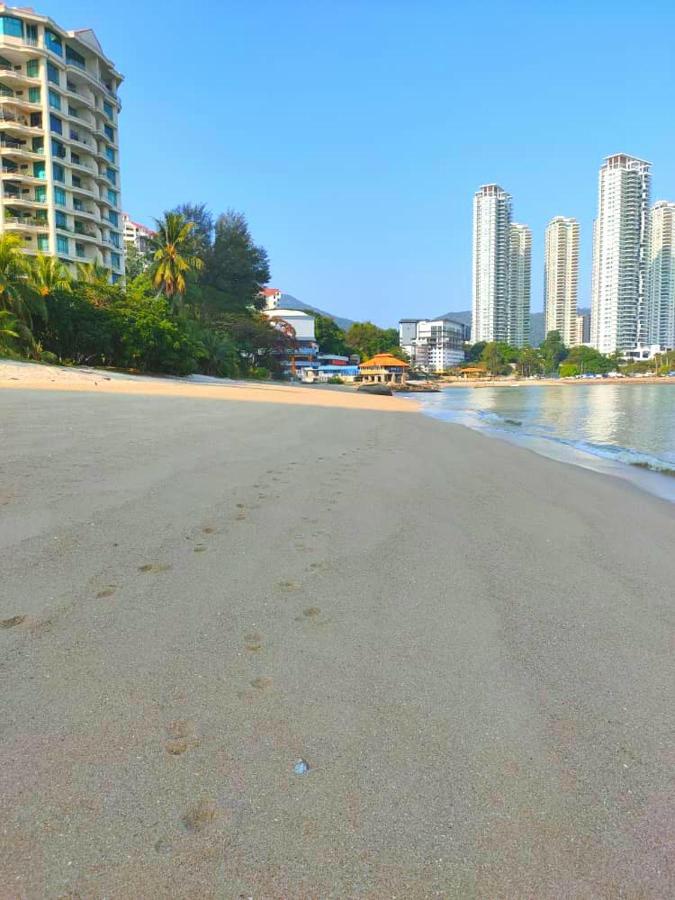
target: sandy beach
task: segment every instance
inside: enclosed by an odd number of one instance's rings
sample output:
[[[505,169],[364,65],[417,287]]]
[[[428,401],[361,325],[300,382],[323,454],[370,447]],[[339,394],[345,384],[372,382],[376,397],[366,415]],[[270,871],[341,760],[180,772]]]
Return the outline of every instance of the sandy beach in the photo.
[[[675,581],[675,507],[615,478],[569,466],[417,413],[414,401],[307,388],[171,383],[35,367],[3,367],[0,387],[0,654],[3,686],[0,702],[0,899],[169,898],[664,898],[675,893],[674,828],[673,585]],[[307,774],[293,773],[300,759],[310,765]]]

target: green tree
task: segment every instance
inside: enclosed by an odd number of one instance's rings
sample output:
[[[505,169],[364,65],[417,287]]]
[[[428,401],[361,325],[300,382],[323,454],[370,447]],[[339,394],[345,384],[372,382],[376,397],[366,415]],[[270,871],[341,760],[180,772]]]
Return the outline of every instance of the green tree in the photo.
[[[345,333],[331,317],[313,313],[315,324],[315,336],[320,348],[320,352],[339,355],[349,355],[349,349],[346,344],[345,339]]]
[[[406,354],[400,349],[398,332],[396,328],[382,329],[367,320],[367,322],[355,323],[346,331],[345,342],[350,352],[358,354],[362,360],[369,358],[379,353],[386,352],[404,360]]]
[[[542,363],[540,355],[536,349],[529,347],[525,347],[520,351],[517,362],[517,369],[520,375],[527,377],[540,374],[542,370]]]
[[[125,260],[125,275],[127,279],[134,279],[149,269],[152,264],[152,254],[149,252],[142,252],[133,244],[129,244],[126,249]]]
[[[568,352],[563,342],[559,331],[555,330],[547,333],[546,337],[539,347],[540,355],[544,371],[548,374],[553,374],[558,372],[558,368],[560,364],[566,357]]]
[[[480,361],[492,375],[507,374],[511,371],[508,364],[509,358],[512,354],[512,348],[508,345],[502,342],[487,342],[480,356]]]
[[[216,318],[224,313],[238,313],[252,308],[259,309],[265,304],[260,292],[270,278],[269,260],[265,250],[254,243],[244,215],[230,210],[217,218],[213,245],[207,257],[202,282],[212,290],[204,294],[208,315]]]
[[[71,287],[71,277],[67,268],[55,257],[39,254],[29,263],[27,275],[28,282],[33,291],[40,297],[43,303],[49,300],[56,291],[69,291]]]
[[[560,376],[567,377],[579,374],[603,374],[615,369],[615,362],[613,358],[604,355],[594,348],[583,345],[572,347],[560,367]]]
[[[99,286],[107,286],[110,281],[110,270],[96,260],[91,262],[78,262],[76,266],[77,277],[77,281],[84,284]]]
[[[487,342],[483,341],[479,341],[469,346],[465,353],[465,359],[466,363],[475,363],[480,361],[482,354]]]
[[[190,253],[205,261],[213,245],[214,219],[206,204],[202,203],[187,203],[181,204],[174,208],[173,212],[179,214],[188,222],[192,223],[193,227],[190,233],[191,248]]]
[[[32,328],[33,320],[36,315],[40,317],[44,317],[44,302],[30,287],[28,276],[29,265],[28,259],[22,250],[23,242],[20,236],[13,234],[0,235],[0,309],[10,312],[18,321],[23,323],[28,329]]]
[[[159,290],[171,301],[181,298],[186,289],[186,277],[190,272],[202,269],[203,261],[194,254],[191,236],[194,225],[177,212],[166,212],[162,220],[156,220],[157,233],[152,242],[153,251],[153,261],[151,272],[154,287]]]

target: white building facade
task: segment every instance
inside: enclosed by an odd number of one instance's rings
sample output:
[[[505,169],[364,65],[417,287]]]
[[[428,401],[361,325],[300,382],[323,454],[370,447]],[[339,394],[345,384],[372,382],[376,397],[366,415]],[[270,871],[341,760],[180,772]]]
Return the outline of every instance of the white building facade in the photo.
[[[123,237],[125,246],[125,250],[132,245],[140,253],[146,253],[150,250],[152,240],[156,233],[151,229],[143,225],[132,220],[127,213],[123,213]]]
[[[660,200],[652,207],[651,218],[651,229],[648,258],[649,309],[650,343],[664,349],[675,349],[675,203]]]
[[[466,337],[466,325],[448,318],[413,320],[407,319],[399,321],[399,339],[401,348],[405,350],[410,359],[411,367],[431,373],[440,373],[452,368],[464,361],[464,341]]]
[[[545,237],[544,305],[545,319],[545,335],[552,331],[558,331],[565,345],[569,347],[584,341],[578,334],[577,311],[578,291],[579,242],[580,234],[579,224],[576,219],[559,216],[553,218],[547,227]]]
[[[113,283],[124,276],[120,182],[118,116],[121,108],[117,92],[122,80],[91,29],[65,30],[50,19],[26,7],[16,8],[0,4],[0,156],[2,161],[0,233],[20,234],[26,254],[44,253],[58,258],[71,268],[78,262],[98,263],[109,269]]]
[[[594,226],[591,325],[591,344],[602,353],[626,350],[649,342],[649,320],[647,283],[648,269],[647,261],[649,240],[651,169],[649,162],[623,154],[615,154],[607,158],[600,170],[598,193],[598,213]]]
[[[507,342],[514,347],[522,347],[529,343],[531,288],[531,252],[532,240],[531,231],[528,226],[513,222],[510,227],[509,280],[507,327]]]
[[[508,336],[509,272],[510,240],[512,197],[497,184],[482,185],[474,196],[473,213],[473,275],[472,298],[472,338],[473,342],[486,341],[506,341]]]

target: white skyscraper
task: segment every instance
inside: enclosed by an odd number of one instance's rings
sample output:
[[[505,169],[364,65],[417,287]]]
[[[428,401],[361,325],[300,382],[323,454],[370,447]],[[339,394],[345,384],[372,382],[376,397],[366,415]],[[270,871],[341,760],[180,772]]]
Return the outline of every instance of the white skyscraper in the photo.
[[[669,349],[675,348],[675,203],[664,201],[659,201],[652,207],[648,273],[650,330],[649,343]]]
[[[616,154],[606,159],[599,173],[598,214],[594,226],[591,331],[591,342],[599,351],[606,353],[633,348],[640,343],[648,344],[649,318],[647,306],[647,256],[649,235],[650,163],[624,154]]]
[[[507,342],[513,346],[522,347],[528,343],[529,339],[531,276],[531,232],[528,226],[513,222],[510,227],[509,282],[507,326]]]
[[[583,341],[577,334],[577,306],[579,243],[579,225],[576,219],[556,215],[547,226],[545,238],[544,306],[545,314],[545,334],[557,330],[566,346],[570,346]]]
[[[472,342],[503,340],[508,340],[509,317],[508,312],[511,209],[511,197],[497,184],[489,184],[481,187],[474,196],[473,235],[473,287],[472,310]]]

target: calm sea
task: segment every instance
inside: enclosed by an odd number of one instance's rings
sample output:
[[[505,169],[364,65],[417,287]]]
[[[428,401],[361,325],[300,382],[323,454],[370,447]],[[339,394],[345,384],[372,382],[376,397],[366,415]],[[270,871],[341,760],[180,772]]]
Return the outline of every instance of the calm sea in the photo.
[[[423,410],[434,417],[463,425],[521,444],[550,457],[627,478],[652,492],[675,502],[675,386],[647,384],[603,384],[482,388],[453,387],[424,397]]]

